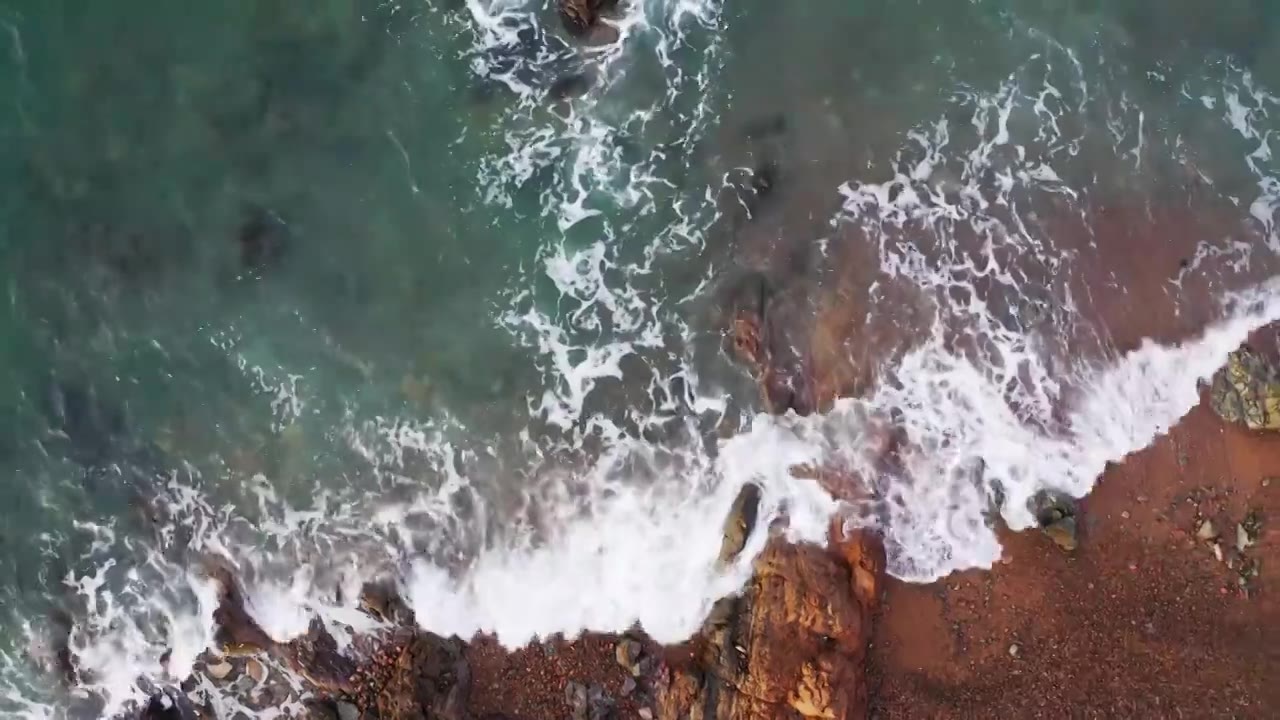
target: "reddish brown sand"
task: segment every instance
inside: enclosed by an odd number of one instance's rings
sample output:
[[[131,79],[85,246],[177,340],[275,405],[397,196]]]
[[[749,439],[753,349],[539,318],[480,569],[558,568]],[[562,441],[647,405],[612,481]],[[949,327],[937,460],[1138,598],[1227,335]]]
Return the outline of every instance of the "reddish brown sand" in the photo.
[[[1227,427],[1202,403],[1162,441],[1110,468],[1082,506],[1081,546],[1073,555],[1064,554],[1038,532],[1004,536],[1005,558],[992,572],[972,571],[926,586],[890,583],[870,655],[874,718],[1110,718],[1269,718],[1280,716],[1280,475],[1280,437]],[[1246,593],[1240,588],[1238,571],[1217,560],[1209,544],[1195,537],[1201,517],[1211,519],[1221,534],[1225,559],[1232,560],[1237,525],[1251,509],[1264,517],[1259,543],[1243,554],[1261,562],[1261,573]]]
[[[1280,435],[1257,434],[1225,425],[1203,404],[1158,443],[1111,467],[1082,507],[1081,547],[1073,554],[1064,553],[1038,532],[1004,535],[1005,559],[991,571],[969,571],[928,586],[889,582],[870,653],[872,718],[1274,718],[1280,708],[1280,472]],[[553,653],[538,645],[508,654],[490,642],[474,642],[468,652],[473,674],[471,708],[475,716],[535,720],[570,717],[563,690],[569,680],[599,684],[616,699],[628,674],[615,662],[613,637],[592,635],[571,644],[557,642]],[[1261,564],[1260,576],[1241,588],[1235,528],[1251,511],[1263,518],[1258,542],[1242,555]],[[1195,533],[1205,519],[1214,523],[1228,568]],[[638,718],[638,695],[620,705],[617,719]]]
[[[617,718],[637,718],[641,702],[648,699],[644,680],[628,697],[623,697],[623,687],[630,673],[615,661],[616,636],[589,634],[571,643],[559,639],[541,644],[534,644],[514,652],[507,652],[492,639],[477,639],[470,643],[466,655],[473,675],[469,708],[476,718],[499,717],[515,720],[536,720],[571,717],[571,709],[566,697],[565,687],[571,682],[600,686],[617,703]]]

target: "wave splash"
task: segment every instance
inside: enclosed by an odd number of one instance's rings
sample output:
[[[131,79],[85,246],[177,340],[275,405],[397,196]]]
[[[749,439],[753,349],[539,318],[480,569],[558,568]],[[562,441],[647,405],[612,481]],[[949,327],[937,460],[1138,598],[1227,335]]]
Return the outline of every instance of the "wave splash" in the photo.
[[[1084,496],[1107,465],[1150,443],[1197,404],[1199,386],[1254,329],[1280,319],[1280,286],[1269,282],[1222,293],[1219,319],[1179,345],[1148,342],[1128,353],[1072,358],[1070,339],[1088,332],[1070,280],[1077,257],[1026,220],[1061,200],[1087,224],[1090,190],[1079,174],[1102,157],[1117,176],[1179,151],[1154,139],[1142,109],[1120,103],[1110,125],[1123,139],[1082,159],[1097,137],[1069,130],[1092,103],[1106,103],[1080,57],[1053,43],[992,93],[963,87],[953,104],[969,111],[967,125],[941,118],[907,132],[890,181],[848,183],[834,191],[844,204],[832,221],[834,243],[854,228],[875,241],[881,281],[870,296],[897,282],[927,300],[931,320],[879,369],[877,384],[817,416],[732,416],[721,384],[695,371],[696,331],[686,308],[661,282],[664,263],[694,258],[718,216],[714,200],[725,177],[688,189],[671,179],[697,170],[693,152],[716,122],[713,88],[723,59],[721,9],[710,1],[630,3],[613,24],[617,38],[583,53],[558,44],[542,27],[546,12],[525,2],[467,1],[473,73],[497,82],[515,97],[497,121],[504,143],[477,168],[483,205],[544,217],[550,241],[499,304],[496,321],[535,353],[544,391],[529,401],[529,425],[515,438],[470,437],[447,418],[355,418],[332,433],[368,465],[350,487],[317,486],[311,506],[299,507],[260,475],[247,482],[250,504],[227,503],[192,467],[169,472],[157,493],[157,537],[139,540],[112,523],[77,526],[90,548],[64,579],[76,613],[69,646],[79,663],[79,699],[60,696],[16,653],[0,654],[0,707],[16,718],[59,717],[80,702],[109,716],[186,677],[213,640],[214,587],[199,571],[201,557],[223,557],[245,578],[249,611],[276,640],[287,641],[320,617],[341,642],[373,626],[354,604],[364,581],[394,576],[426,629],[445,634],[493,633],[508,646],[559,633],[626,630],[638,620],[657,641],[678,642],[694,632],[713,603],[743,586],[766,536],[756,532],[731,568],[716,566],[722,514],[745,483],[761,486],[760,527],[785,517],[787,535],[798,541],[823,542],[833,515],[884,532],[894,575],[921,582],[997,561],[1001,552],[990,524],[994,509],[1016,530],[1034,523],[1026,503],[1043,488]],[[1249,211],[1275,250],[1276,183],[1262,123],[1274,99],[1236,71],[1217,96],[1190,80],[1185,95],[1253,145],[1245,163],[1258,188]],[[268,386],[282,432],[306,404],[294,374],[277,384],[241,363],[247,381]],[[589,90],[549,109],[547,78],[588,75]],[[1033,286],[1055,305],[1046,317],[998,311]],[[834,466],[855,490],[838,496],[794,470]],[[29,622],[27,652],[52,664],[50,627]],[[907,439],[888,468],[874,438],[888,425]],[[639,401],[620,409],[598,399],[631,383]],[[195,690],[226,709],[240,707],[206,683]],[[1214,264],[1213,239],[1207,239],[1192,269]],[[646,67],[663,79],[660,93],[645,92]],[[724,427],[730,436],[709,441],[707,429]]]

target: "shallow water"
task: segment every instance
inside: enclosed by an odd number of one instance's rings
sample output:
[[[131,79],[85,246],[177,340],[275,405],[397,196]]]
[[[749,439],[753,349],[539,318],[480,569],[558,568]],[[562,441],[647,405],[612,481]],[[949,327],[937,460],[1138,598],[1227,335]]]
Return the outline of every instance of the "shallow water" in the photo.
[[[1275,220],[1280,184],[1269,143],[1279,105],[1280,7],[1236,0],[1205,16],[1203,3],[985,2],[722,4],[713,0],[633,0],[614,18],[618,40],[588,48],[564,35],[549,4],[519,0],[228,2],[194,8],[141,0],[122,10],[95,2],[0,2],[4,199],[0,241],[6,303],[0,316],[0,498],[0,710],[16,718],[121,711],[155,685],[179,681],[211,637],[211,590],[199,572],[203,557],[227,556],[246,576],[258,620],[280,638],[303,630],[311,616],[352,625],[355,591],[367,577],[394,576],[429,629],[463,634],[489,630],[511,645],[557,632],[622,630],[638,620],[661,641],[687,637],[714,600],[740,586],[761,536],[728,573],[715,568],[721,515],[743,482],[763,485],[765,520],[784,512],[795,538],[820,539],[833,511],[885,532],[895,575],[924,581],[1000,557],[983,515],[997,497],[1011,526],[1027,526],[1026,499],[1046,486],[1083,496],[1105,464],[1145,445],[1195,404],[1197,385],[1251,329],[1280,317]],[[770,274],[795,360],[815,380],[806,393],[852,395],[812,417],[767,417],[752,378],[723,351],[724,287],[751,269]],[[66,692],[52,666],[60,610],[70,619],[82,698]],[[801,463],[839,467],[860,500],[851,506],[790,471]],[[879,463],[871,436],[890,423],[908,438],[896,466]],[[752,169],[774,172],[768,195],[741,194]]]

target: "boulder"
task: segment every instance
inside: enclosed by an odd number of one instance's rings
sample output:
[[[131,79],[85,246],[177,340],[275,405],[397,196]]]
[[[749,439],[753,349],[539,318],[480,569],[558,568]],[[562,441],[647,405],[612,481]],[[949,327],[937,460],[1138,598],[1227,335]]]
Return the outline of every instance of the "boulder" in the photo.
[[[883,546],[876,535],[860,531],[846,537],[838,533],[830,547],[790,544],[779,538],[772,539],[756,562],[756,574],[742,597],[734,599],[726,616],[712,620],[703,632],[703,649],[699,666],[690,670],[668,670],[657,684],[657,717],[669,720],[706,720],[798,718],[854,719],[866,716],[868,693],[864,666],[873,615],[880,591],[885,564]]]
[[[597,23],[602,11],[610,9],[617,5],[617,0],[558,0],[558,11],[566,30],[572,35],[579,36],[587,35]]]
[[[1260,355],[1246,345],[1230,354],[1226,365],[1213,376],[1210,395],[1210,404],[1214,411],[1226,421],[1242,425],[1251,430],[1280,430],[1280,373]]]

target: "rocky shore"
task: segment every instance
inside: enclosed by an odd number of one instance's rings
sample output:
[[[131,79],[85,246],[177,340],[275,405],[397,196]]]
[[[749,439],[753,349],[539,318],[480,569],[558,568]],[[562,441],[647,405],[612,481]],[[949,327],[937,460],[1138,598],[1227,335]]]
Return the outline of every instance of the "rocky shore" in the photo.
[[[1233,355],[1193,412],[1160,441],[1109,469],[1093,494],[1046,517],[1045,533],[1002,533],[1005,557],[993,570],[963,572],[927,586],[886,580],[883,548],[874,533],[846,533],[835,519],[826,547],[790,544],[775,534],[755,563],[755,576],[740,595],[721,600],[696,636],[683,646],[659,647],[642,632],[549,639],[510,652],[491,638],[443,638],[421,630],[389,586],[366,586],[361,607],[387,629],[355,639],[345,654],[320,624],[290,644],[274,644],[246,613],[234,576],[219,567],[210,568],[224,589],[217,619],[221,652],[208,655],[194,679],[141,712],[147,718],[250,716],[291,705],[310,718],[355,718],[475,720],[627,719],[704,720],[800,718],[1033,717],[1266,717],[1280,702],[1272,676],[1280,662],[1280,578],[1269,566],[1280,548],[1280,531],[1268,523],[1280,513],[1280,436],[1268,432],[1280,393],[1275,357],[1245,349]],[[757,492],[749,485],[728,511],[720,560],[733,560],[754,532],[774,532],[756,525]],[[203,702],[200,688],[234,685],[249,701],[229,714]],[[1275,347],[1274,331],[1260,338]]]

